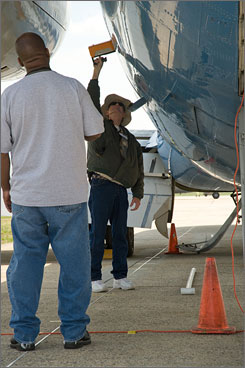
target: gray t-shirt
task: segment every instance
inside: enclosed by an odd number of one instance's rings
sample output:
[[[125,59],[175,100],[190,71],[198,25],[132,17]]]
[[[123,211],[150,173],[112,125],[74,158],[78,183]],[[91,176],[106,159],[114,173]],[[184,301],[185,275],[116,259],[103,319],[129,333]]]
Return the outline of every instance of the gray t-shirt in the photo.
[[[13,203],[26,206],[48,206],[69,205],[88,201],[88,187],[86,171],[86,158],[84,137],[102,133],[104,129],[103,118],[96,109],[88,93],[81,83],[74,79],[63,76],[53,71],[42,71],[28,75],[5,90],[2,95],[1,124],[1,153],[11,152],[12,171],[11,184],[11,199]]]

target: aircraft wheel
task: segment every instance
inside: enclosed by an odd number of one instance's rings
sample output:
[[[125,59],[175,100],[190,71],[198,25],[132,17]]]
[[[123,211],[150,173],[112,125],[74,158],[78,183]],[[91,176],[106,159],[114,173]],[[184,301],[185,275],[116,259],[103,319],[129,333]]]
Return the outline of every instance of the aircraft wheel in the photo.
[[[134,228],[132,227],[128,227],[127,230],[128,249],[128,253],[127,257],[131,257],[133,255],[134,251]]]
[[[128,227],[127,230],[128,249],[128,252],[127,257],[131,257],[133,255],[134,251],[134,228],[132,227]],[[108,225],[106,230],[105,241],[105,249],[112,249],[112,241],[111,226]]]
[[[112,241],[111,226],[107,225],[106,233],[105,238],[105,249],[112,249]]]

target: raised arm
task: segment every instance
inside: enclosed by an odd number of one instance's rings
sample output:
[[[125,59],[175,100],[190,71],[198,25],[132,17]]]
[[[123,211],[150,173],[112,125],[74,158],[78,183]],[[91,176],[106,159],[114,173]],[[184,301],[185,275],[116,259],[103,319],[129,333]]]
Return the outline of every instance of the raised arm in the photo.
[[[102,58],[100,57],[94,60],[94,66],[92,78],[89,83],[88,86],[87,90],[95,106],[100,113],[101,113],[100,98],[100,89],[98,84],[98,80],[103,64]]]
[[[99,58],[93,60],[94,64],[94,68],[93,72],[92,79],[98,79],[102,68],[103,66],[103,61],[101,57],[97,57]]]

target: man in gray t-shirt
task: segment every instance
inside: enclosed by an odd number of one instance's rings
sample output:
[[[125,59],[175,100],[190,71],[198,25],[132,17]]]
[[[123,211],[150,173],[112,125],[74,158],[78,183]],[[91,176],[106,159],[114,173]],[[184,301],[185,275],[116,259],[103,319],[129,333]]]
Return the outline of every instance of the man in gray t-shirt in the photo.
[[[16,40],[16,47],[19,63],[26,68],[27,74],[22,80],[7,88],[2,95],[1,128],[1,151],[3,200],[8,211],[12,213],[12,229],[14,244],[14,251],[7,272],[7,281],[12,310],[10,325],[14,330],[14,336],[11,340],[10,347],[22,351],[35,350],[35,340],[40,330],[40,321],[36,314],[39,302],[43,271],[50,242],[60,266],[60,273],[58,293],[59,301],[58,311],[61,322],[60,330],[64,337],[64,347],[68,349],[78,348],[91,342],[86,327],[90,320],[86,312],[91,296],[90,257],[88,237],[87,205],[88,187],[86,173],[85,140],[90,141],[98,138],[104,130],[103,119],[94,106],[85,88],[77,80],[63,76],[51,70],[49,66],[49,52],[40,36],[34,33],[25,33]],[[9,153],[11,153],[12,176],[10,179],[10,160]]]

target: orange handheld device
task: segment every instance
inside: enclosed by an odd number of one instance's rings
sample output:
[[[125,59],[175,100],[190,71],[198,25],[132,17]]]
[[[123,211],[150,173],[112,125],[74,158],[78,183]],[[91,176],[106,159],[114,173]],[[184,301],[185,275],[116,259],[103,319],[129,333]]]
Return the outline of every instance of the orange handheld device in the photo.
[[[108,41],[101,43],[95,45],[89,46],[89,51],[92,58],[94,61],[94,58],[104,55],[112,53],[116,51],[115,42],[114,43],[112,39]],[[102,58],[103,62],[104,61],[108,60],[106,58]]]

